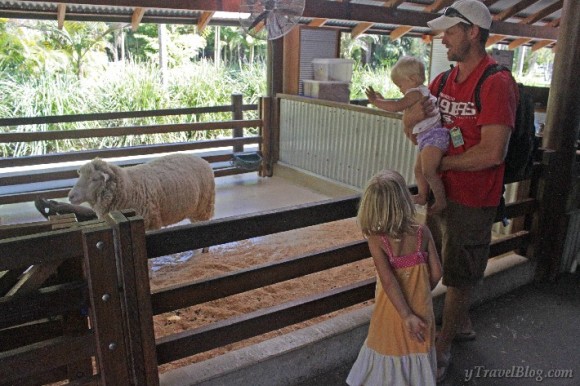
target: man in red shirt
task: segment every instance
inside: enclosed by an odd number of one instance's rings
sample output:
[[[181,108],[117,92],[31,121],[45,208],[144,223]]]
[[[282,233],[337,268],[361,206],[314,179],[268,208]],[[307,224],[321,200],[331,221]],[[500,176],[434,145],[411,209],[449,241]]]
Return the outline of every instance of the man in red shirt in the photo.
[[[485,43],[489,35],[492,19],[489,11],[483,3],[477,0],[459,0],[445,10],[443,15],[429,22],[430,29],[443,32],[442,43],[446,46],[448,59],[457,62],[439,95],[439,108],[444,126],[450,130],[451,139],[447,155],[443,157],[440,169],[448,200],[448,206],[442,213],[429,216],[428,223],[441,248],[443,263],[443,282],[447,287],[443,315],[443,324],[436,343],[438,363],[437,377],[439,381],[445,377],[450,358],[452,340],[469,340],[475,338],[468,312],[472,293],[476,285],[482,280],[489,256],[492,227],[502,192],[505,156],[509,139],[515,123],[515,115],[519,96],[517,86],[510,75],[503,71],[495,73],[487,78],[480,91],[481,111],[476,108],[474,94],[475,86],[487,66],[496,62],[485,52]],[[404,118],[406,130],[420,117],[424,115],[423,111],[412,112]],[[441,74],[430,85],[431,92],[435,95],[441,80]]]

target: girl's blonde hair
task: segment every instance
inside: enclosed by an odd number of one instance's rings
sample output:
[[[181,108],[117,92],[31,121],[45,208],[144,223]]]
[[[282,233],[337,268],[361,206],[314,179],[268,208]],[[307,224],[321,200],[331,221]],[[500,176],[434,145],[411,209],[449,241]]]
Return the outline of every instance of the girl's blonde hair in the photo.
[[[418,76],[421,83],[424,83],[426,79],[425,76],[425,67],[423,62],[419,59],[415,57],[411,56],[402,56],[396,63],[391,70],[391,81],[396,82],[400,79],[410,79],[411,76],[414,75]]]
[[[397,171],[386,169],[374,175],[368,182],[363,193],[359,206],[357,217],[358,222],[363,234],[366,236],[377,234],[385,234],[390,237],[397,238],[401,238],[405,233],[409,233],[413,231],[412,227],[416,224],[415,219],[416,211],[404,179]]]

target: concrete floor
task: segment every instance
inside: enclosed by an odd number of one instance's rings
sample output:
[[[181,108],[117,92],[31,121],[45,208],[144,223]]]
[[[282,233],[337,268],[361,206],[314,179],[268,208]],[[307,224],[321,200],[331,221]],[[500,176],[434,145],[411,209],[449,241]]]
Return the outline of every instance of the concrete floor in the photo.
[[[273,177],[263,178],[254,173],[248,173],[216,178],[216,207],[215,218],[220,218],[264,211],[285,207],[326,200],[335,197],[353,194],[348,188],[333,184],[330,182],[312,178],[306,179],[299,173],[287,168],[279,167]],[[40,221],[45,221],[44,217],[37,211],[32,202],[20,203],[0,206],[0,225]],[[64,197],[58,201],[68,202],[68,198]]]
[[[454,344],[452,351],[452,364],[449,369],[448,377],[440,386],[527,386],[531,385],[572,386],[580,385],[580,363],[578,359],[580,336],[578,325],[580,318],[580,272],[575,273],[563,273],[555,283],[528,284],[497,298],[479,305],[472,310],[472,317],[477,337],[475,341]],[[345,380],[353,362],[347,362],[330,371],[295,386],[337,386],[346,385]]]

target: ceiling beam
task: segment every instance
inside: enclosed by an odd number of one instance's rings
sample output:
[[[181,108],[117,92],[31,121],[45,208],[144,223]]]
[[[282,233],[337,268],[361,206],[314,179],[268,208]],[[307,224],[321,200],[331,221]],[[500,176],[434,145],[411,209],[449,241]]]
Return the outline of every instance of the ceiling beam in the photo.
[[[328,19],[322,18],[315,18],[311,20],[311,22],[307,25],[313,27],[318,27],[322,26],[326,23]]]
[[[133,31],[137,31],[138,28],[145,13],[146,9],[144,8],[136,8],[133,13],[132,15],[131,22],[131,27]]]
[[[200,33],[206,28],[209,23],[215,12],[211,11],[207,11],[203,12],[198,21],[197,26],[198,32]]]
[[[347,1],[339,2],[331,2],[324,0],[306,0],[303,16],[309,18],[315,18],[360,21],[426,28],[427,22],[439,16],[437,13],[414,11],[397,8],[376,6],[351,3]],[[82,0],[83,4],[90,5],[113,6],[122,6],[136,8],[148,8],[177,9],[199,11],[218,11],[239,12],[239,0],[166,0],[162,2],[155,0]],[[539,39],[558,40],[558,28],[549,26],[538,26],[494,21],[492,28],[492,33],[513,36],[531,37]],[[70,4],[78,4],[80,0],[63,0],[59,3]],[[438,6],[443,6],[447,0],[435,0]],[[33,2],[47,2],[43,0],[27,0]],[[489,1],[485,2],[492,4],[496,1]]]
[[[497,14],[493,16],[493,20],[502,21],[506,20],[524,9],[535,3],[540,0],[521,0],[510,7],[505,9]]]
[[[64,4],[58,4],[57,7],[57,25],[59,30],[61,30],[63,29],[66,12],[66,5]]]
[[[396,28],[389,35],[392,41],[394,41],[403,36],[412,30],[414,28],[411,26],[400,26]]]
[[[240,0],[166,0],[162,1],[156,0],[81,0],[62,0],[58,3],[71,4],[75,5],[79,4],[109,6],[115,6],[137,8],[151,8],[174,9],[205,11],[216,11],[239,12],[239,8]],[[46,0],[26,0],[33,2],[39,2],[46,3]]]
[[[555,42],[554,41],[548,40],[542,40],[537,42],[531,47],[532,52],[534,52],[551,44]]]
[[[382,6],[395,8],[402,4],[406,0],[388,0],[390,1],[384,1]]]
[[[523,45],[531,41],[533,39],[527,38],[518,38],[509,43],[508,48],[509,50],[513,50],[518,47]]]
[[[432,5],[428,6],[427,5],[424,9],[425,12],[437,12],[451,5],[455,0],[435,0]]]
[[[372,27],[374,23],[366,22],[363,22],[359,23],[352,29],[351,34],[351,38],[354,39],[362,34]]]
[[[333,2],[331,7],[327,5],[330,3],[325,0],[307,0],[304,11],[303,16],[313,18],[318,17],[331,19],[363,21],[388,24],[401,25],[406,25],[417,27],[426,28],[429,21],[441,15],[431,13],[394,8],[380,7],[369,5]],[[522,36],[543,39],[548,39],[557,40],[558,36],[558,29],[540,26],[518,24],[499,21],[492,22],[492,33],[514,36]]]
[[[520,23],[523,24],[532,24],[557,11],[563,8],[563,0],[559,0],[534,14],[527,17],[523,19]]]
[[[491,35],[487,40],[485,46],[488,47],[501,41],[505,39],[507,37],[504,35],[499,35],[495,34],[497,35]]]

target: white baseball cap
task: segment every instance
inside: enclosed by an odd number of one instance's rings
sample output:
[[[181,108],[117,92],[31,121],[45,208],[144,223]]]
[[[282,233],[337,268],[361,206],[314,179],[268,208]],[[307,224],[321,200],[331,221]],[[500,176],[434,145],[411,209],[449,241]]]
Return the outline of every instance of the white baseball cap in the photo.
[[[484,29],[490,30],[492,18],[489,10],[480,0],[458,0],[450,6],[446,8],[441,16],[428,22],[427,23],[430,28],[437,31],[443,31],[459,23],[463,23],[471,25],[476,25]]]

